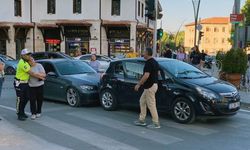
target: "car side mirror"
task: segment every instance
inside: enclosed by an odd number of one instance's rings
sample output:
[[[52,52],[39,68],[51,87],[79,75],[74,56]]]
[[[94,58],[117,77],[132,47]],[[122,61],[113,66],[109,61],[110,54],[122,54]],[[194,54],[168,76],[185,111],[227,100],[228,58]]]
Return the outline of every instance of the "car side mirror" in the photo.
[[[54,72],[48,72],[47,76],[52,77],[58,77],[58,75]]]

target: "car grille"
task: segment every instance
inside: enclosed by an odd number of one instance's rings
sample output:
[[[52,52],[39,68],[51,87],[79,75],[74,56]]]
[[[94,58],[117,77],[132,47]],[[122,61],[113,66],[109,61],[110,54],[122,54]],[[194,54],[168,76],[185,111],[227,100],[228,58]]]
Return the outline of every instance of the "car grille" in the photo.
[[[220,93],[220,94],[223,98],[223,102],[226,102],[224,103],[239,101],[240,100],[240,96],[238,92],[236,91],[237,92],[224,93]]]

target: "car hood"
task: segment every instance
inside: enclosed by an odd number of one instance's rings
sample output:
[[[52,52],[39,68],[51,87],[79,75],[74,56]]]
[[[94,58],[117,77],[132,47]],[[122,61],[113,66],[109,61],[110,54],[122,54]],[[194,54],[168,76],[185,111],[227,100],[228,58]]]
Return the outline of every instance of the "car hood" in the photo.
[[[66,78],[70,80],[76,84],[81,85],[81,84],[92,85],[98,86],[100,81],[100,74],[96,73],[87,73],[85,74],[69,75],[65,75]]]
[[[183,79],[183,81],[190,84],[191,82],[191,84],[200,86],[204,88],[206,88],[215,92],[220,93],[228,93],[237,91],[237,90],[234,86],[227,82],[217,79],[213,77],[206,77],[208,78],[192,79]]]

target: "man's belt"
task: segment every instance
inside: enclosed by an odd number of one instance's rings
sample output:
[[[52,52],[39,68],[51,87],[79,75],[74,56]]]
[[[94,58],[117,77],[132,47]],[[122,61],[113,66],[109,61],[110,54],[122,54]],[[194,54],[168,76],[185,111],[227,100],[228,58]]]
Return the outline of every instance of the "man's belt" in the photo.
[[[28,80],[21,80],[16,78],[14,79],[20,83],[28,83]]]

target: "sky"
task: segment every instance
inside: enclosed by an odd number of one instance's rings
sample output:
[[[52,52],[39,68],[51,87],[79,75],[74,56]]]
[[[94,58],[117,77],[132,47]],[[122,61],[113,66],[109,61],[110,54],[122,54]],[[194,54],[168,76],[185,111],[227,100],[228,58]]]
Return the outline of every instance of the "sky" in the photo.
[[[185,24],[190,23],[194,21],[194,14],[193,9],[192,0],[160,0],[162,7],[163,10],[162,27],[166,32],[170,32],[174,33],[178,31],[181,26],[181,30],[183,30]],[[234,0],[201,0],[199,18],[216,17],[225,17],[230,16],[230,12],[231,13],[233,8]],[[246,0],[241,0],[241,6],[243,6],[244,5]],[[159,27],[161,23],[159,21],[158,25]]]

